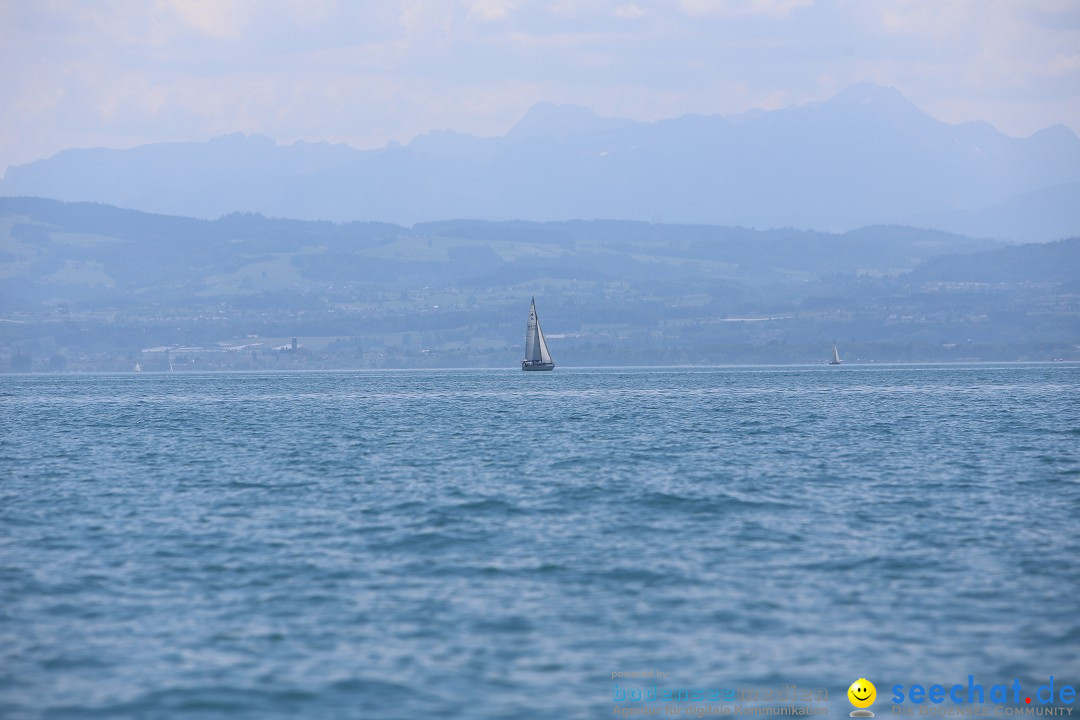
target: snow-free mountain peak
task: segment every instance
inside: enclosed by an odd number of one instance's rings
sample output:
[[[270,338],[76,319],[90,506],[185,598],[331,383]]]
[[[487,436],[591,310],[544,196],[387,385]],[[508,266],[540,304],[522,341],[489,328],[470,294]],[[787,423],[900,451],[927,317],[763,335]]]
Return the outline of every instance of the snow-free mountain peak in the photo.
[[[532,106],[507,134],[507,139],[521,139],[529,137],[546,137],[560,139],[575,135],[608,131],[633,123],[629,120],[602,117],[590,108],[569,104],[557,104],[550,102],[538,102]]]

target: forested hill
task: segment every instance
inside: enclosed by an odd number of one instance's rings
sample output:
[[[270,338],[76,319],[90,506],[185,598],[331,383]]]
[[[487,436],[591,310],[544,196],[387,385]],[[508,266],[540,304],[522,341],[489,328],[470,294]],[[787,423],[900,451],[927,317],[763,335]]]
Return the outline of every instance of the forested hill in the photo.
[[[262,351],[296,335],[303,338],[309,361],[329,366],[502,365],[515,361],[528,297],[535,296],[561,362],[582,364],[813,361],[836,339],[851,360],[1069,358],[1080,341],[1077,307],[1080,240],[1014,245],[901,226],[876,226],[840,233],[600,220],[553,222],[451,220],[413,225],[299,221],[236,213],[212,221],[159,215],[101,205],[26,198],[0,198],[0,369],[19,352],[39,357],[134,357],[147,347],[183,345],[198,348],[256,346],[244,359],[259,368]],[[237,356],[221,355],[212,362],[234,362]]]
[[[424,286],[498,291],[526,283],[583,280],[603,282],[675,283],[727,281],[752,285],[786,279],[809,279],[826,274],[894,274],[909,270],[931,257],[996,248],[998,243],[925,230],[890,226],[865,228],[841,234],[791,230],[758,231],[740,228],[617,221],[522,222],[446,221],[404,226],[382,223],[337,223],[267,218],[258,214],[234,213],[212,221],[144,213],[91,203],[67,203],[31,198],[0,198],[3,252],[0,263],[9,288],[18,288],[17,299],[24,308],[46,299],[93,297],[108,303],[155,300],[189,303],[214,295],[256,297],[262,294],[324,289],[353,300],[372,291],[393,292]]]

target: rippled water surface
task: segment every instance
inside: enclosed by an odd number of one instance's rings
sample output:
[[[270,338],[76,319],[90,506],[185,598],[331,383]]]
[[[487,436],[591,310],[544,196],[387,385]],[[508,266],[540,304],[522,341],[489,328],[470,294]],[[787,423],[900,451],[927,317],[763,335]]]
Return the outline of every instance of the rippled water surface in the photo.
[[[971,672],[989,682],[1080,678],[1080,369],[1073,365],[622,370],[478,371],[0,377],[0,718],[564,718],[612,716],[613,672],[660,668],[677,684],[765,688],[789,684],[828,687],[838,701],[832,715],[846,717],[845,687],[857,677],[878,678],[879,695],[892,683],[965,681]]]

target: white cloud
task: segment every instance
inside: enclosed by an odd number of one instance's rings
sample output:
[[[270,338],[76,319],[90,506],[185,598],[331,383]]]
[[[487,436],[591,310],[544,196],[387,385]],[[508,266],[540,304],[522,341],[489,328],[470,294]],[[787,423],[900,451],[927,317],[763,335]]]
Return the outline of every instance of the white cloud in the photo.
[[[256,8],[252,2],[243,0],[165,0],[164,4],[171,16],[185,25],[211,38],[222,40],[236,39],[241,36],[250,23]]]
[[[648,14],[646,10],[636,3],[631,3],[618,6],[612,10],[612,14],[617,17],[625,19],[636,19],[641,18]]]
[[[685,12],[693,16],[720,16],[763,15],[779,18],[788,17],[794,10],[813,5],[813,0],[680,0],[680,4]]]
[[[509,12],[516,4],[514,0],[468,0],[466,4],[469,16],[475,18],[485,21],[499,20],[505,18]]]
[[[1049,59],[1044,66],[1044,71],[1047,75],[1056,76],[1080,75],[1080,54],[1059,52]]]

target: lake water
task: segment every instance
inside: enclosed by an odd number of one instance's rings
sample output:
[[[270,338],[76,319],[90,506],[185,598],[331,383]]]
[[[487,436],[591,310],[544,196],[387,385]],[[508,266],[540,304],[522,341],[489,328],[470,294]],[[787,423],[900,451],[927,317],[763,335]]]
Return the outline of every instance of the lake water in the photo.
[[[0,718],[612,718],[618,693],[658,682],[613,674],[661,670],[660,685],[738,688],[828,688],[831,718],[848,717],[847,686],[861,676],[877,683],[879,718],[894,683],[1021,683],[1080,682],[1080,367],[1051,365],[556,370],[552,373],[489,370],[274,374],[170,374],[0,377]]]

